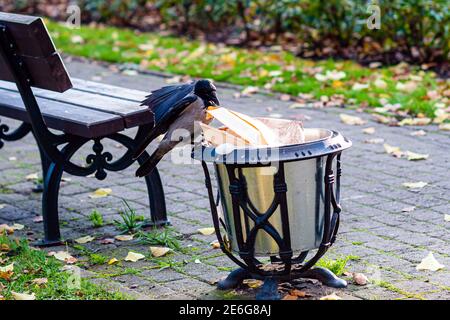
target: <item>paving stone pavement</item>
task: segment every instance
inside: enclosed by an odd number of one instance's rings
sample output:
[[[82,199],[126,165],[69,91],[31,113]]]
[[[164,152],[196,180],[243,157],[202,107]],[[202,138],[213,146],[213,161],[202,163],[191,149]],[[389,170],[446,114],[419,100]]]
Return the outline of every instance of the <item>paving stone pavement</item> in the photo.
[[[219,87],[219,96],[223,105],[250,115],[303,119],[306,127],[319,127],[337,129],[353,141],[353,148],[343,153],[342,204],[343,210],[341,227],[338,240],[326,256],[332,258],[355,256],[347,265],[348,272],[364,272],[372,282],[366,286],[349,285],[347,289],[337,291],[342,296],[360,299],[450,299],[450,222],[445,222],[444,215],[450,213],[450,133],[437,130],[436,126],[425,126],[426,136],[414,137],[409,134],[419,128],[411,127],[394,128],[372,122],[368,114],[357,115],[370,121],[366,126],[350,126],[339,122],[339,113],[356,114],[352,111],[332,108],[324,109],[288,109],[289,104],[274,97],[257,94],[251,97],[237,99],[233,98],[234,89]],[[113,266],[85,264],[83,275],[112,289],[119,289],[137,299],[188,299],[237,298],[234,294],[217,292],[213,283],[234,268],[234,264],[219,251],[209,246],[215,235],[205,236],[196,233],[197,228],[212,226],[202,172],[198,165],[173,165],[167,156],[159,166],[166,193],[170,220],[176,231],[183,235],[183,253],[176,252],[164,258],[141,261],[135,263],[125,262]],[[95,235],[98,239],[84,246],[87,250],[123,260],[129,250],[148,254],[148,247],[137,242],[127,242],[101,245],[98,238],[115,236],[118,232],[112,223],[123,206],[122,197],[140,214],[149,214],[145,182],[134,177],[135,165],[126,171],[109,174],[106,180],[98,181],[93,178],[64,177],[72,179],[62,183],[60,198],[61,231],[65,238],[76,238],[86,235]],[[25,178],[30,173],[40,172],[39,155],[32,136],[28,136],[21,141],[5,144],[0,153],[0,203],[5,205],[0,211],[0,223],[20,223],[26,226],[25,232],[30,239],[42,236],[42,224],[33,222],[33,218],[40,213],[40,194],[32,193],[33,183]],[[147,91],[166,85],[165,79],[154,75],[124,75],[102,65],[84,62],[69,57],[65,59],[71,76]],[[386,143],[416,152],[430,154],[429,160],[413,162],[392,157],[384,152],[382,144],[368,144],[363,141],[375,137],[362,133],[362,129],[370,126],[376,128],[376,137],[385,139]],[[446,268],[436,272],[417,271],[415,267],[429,252],[433,252],[437,260]],[[104,227],[94,229],[87,216],[95,209],[102,213],[107,223]],[[88,194],[100,187],[112,188],[112,195],[98,199],[90,199]],[[423,181],[429,184],[419,191],[408,191],[401,183]],[[69,251],[83,260],[86,253],[70,246]],[[122,152],[115,144],[110,143],[105,147],[115,153]],[[415,206],[413,212],[402,212],[403,208]],[[12,124],[11,120],[1,119],[3,123]],[[87,152],[77,157],[82,161]]]

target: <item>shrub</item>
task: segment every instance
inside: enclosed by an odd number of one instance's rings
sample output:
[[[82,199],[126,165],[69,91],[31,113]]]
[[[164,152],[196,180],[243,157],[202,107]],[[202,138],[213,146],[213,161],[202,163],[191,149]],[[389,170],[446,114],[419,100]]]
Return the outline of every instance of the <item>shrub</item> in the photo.
[[[78,0],[84,22],[94,21],[123,26],[131,26],[143,29],[170,29],[183,34],[202,35],[211,40],[228,41],[232,43],[244,42],[261,45],[281,43],[293,48],[303,56],[322,56],[338,55],[347,58],[357,58],[371,56],[393,57],[395,62],[406,60],[418,62],[447,62],[449,54],[450,22],[450,7],[447,0],[261,0],[103,0]],[[59,12],[59,19],[63,18],[64,10],[51,10],[46,7],[68,5],[69,0],[38,1],[20,1],[5,0],[0,5],[0,9],[8,11],[46,14],[54,17],[54,12]],[[371,14],[367,11],[369,4],[378,4],[381,10],[381,30],[369,30],[366,25],[366,20]]]

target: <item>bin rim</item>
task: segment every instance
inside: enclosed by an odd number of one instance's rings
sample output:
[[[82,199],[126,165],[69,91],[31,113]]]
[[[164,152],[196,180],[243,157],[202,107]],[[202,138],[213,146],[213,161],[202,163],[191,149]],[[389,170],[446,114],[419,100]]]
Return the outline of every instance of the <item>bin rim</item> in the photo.
[[[201,143],[194,146],[192,154],[193,159],[210,163],[223,164],[246,165],[267,165],[273,162],[279,162],[298,161],[321,157],[330,154],[342,151],[351,147],[352,143],[349,139],[345,138],[340,132],[332,130],[320,128],[306,128],[305,130],[320,130],[330,132],[327,136],[319,139],[302,143],[271,147],[236,147],[226,154],[221,154],[216,151],[216,147],[209,146]]]

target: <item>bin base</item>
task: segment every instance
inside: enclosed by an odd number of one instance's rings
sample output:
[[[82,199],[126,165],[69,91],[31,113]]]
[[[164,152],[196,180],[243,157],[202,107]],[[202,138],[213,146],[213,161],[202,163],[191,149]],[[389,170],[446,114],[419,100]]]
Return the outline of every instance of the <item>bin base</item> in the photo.
[[[347,283],[344,279],[339,278],[331,271],[325,268],[320,267],[316,267],[301,273],[296,273],[294,272],[289,275],[282,277],[264,277],[257,274],[253,274],[242,268],[237,269],[231,272],[225,279],[218,282],[217,288],[220,290],[229,290],[240,286],[245,279],[254,279],[263,280],[264,282],[263,286],[259,289],[256,295],[256,300],[279,300],[281,297],[278,291],[278,282],[280,281],[291,280],[299,278],[306,278],[319,280],[323,285],[335,288],[343,288],[347,287]]]

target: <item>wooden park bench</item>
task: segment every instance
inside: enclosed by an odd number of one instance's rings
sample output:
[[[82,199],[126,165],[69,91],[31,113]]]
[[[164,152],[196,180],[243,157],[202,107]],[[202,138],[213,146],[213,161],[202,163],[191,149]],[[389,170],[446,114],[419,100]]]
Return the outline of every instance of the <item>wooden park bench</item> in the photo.
[[[140,101],[146,96],[144,92],[75,79],[71,80],[42,20],[37,17],[4,13],[0,13],[0,81],[0,115],[23,122],[11,132],[6,124],[0,124],[0,148],[4,145],[2,141],[14,141],[22,138],[31,132],[34,136],[40,152],[44,180],[42,200],[42,213],[44,220],[45,237],[42,241],[42,245],[52,245],[61,241],[60,236],[58,213],[58,196],[60,182],[63,172],[77,176],[86,176],[94,174],[98,180],[106,179],[107,171],[118,171],[126,169],[133,163],[132,154],[154,124],[152,114],[145,106],[140,106]],[[167,223],[164,193],[158,171],[154,170],[152,174],[145,179],[149,195],[151,224],[162,225]],[[93,143],[92,153],[86,157],[86,164],[82,166],[71,161],[74,154],[88,142]],[[104,139],[110,139],[126,147],[126,152],[118,158],[112,153],[104,151],[103,143]],[[121,132],[134,127],[139,128],[133,138]],[[145,153],[137,161],[142,164],[149,155]]]

